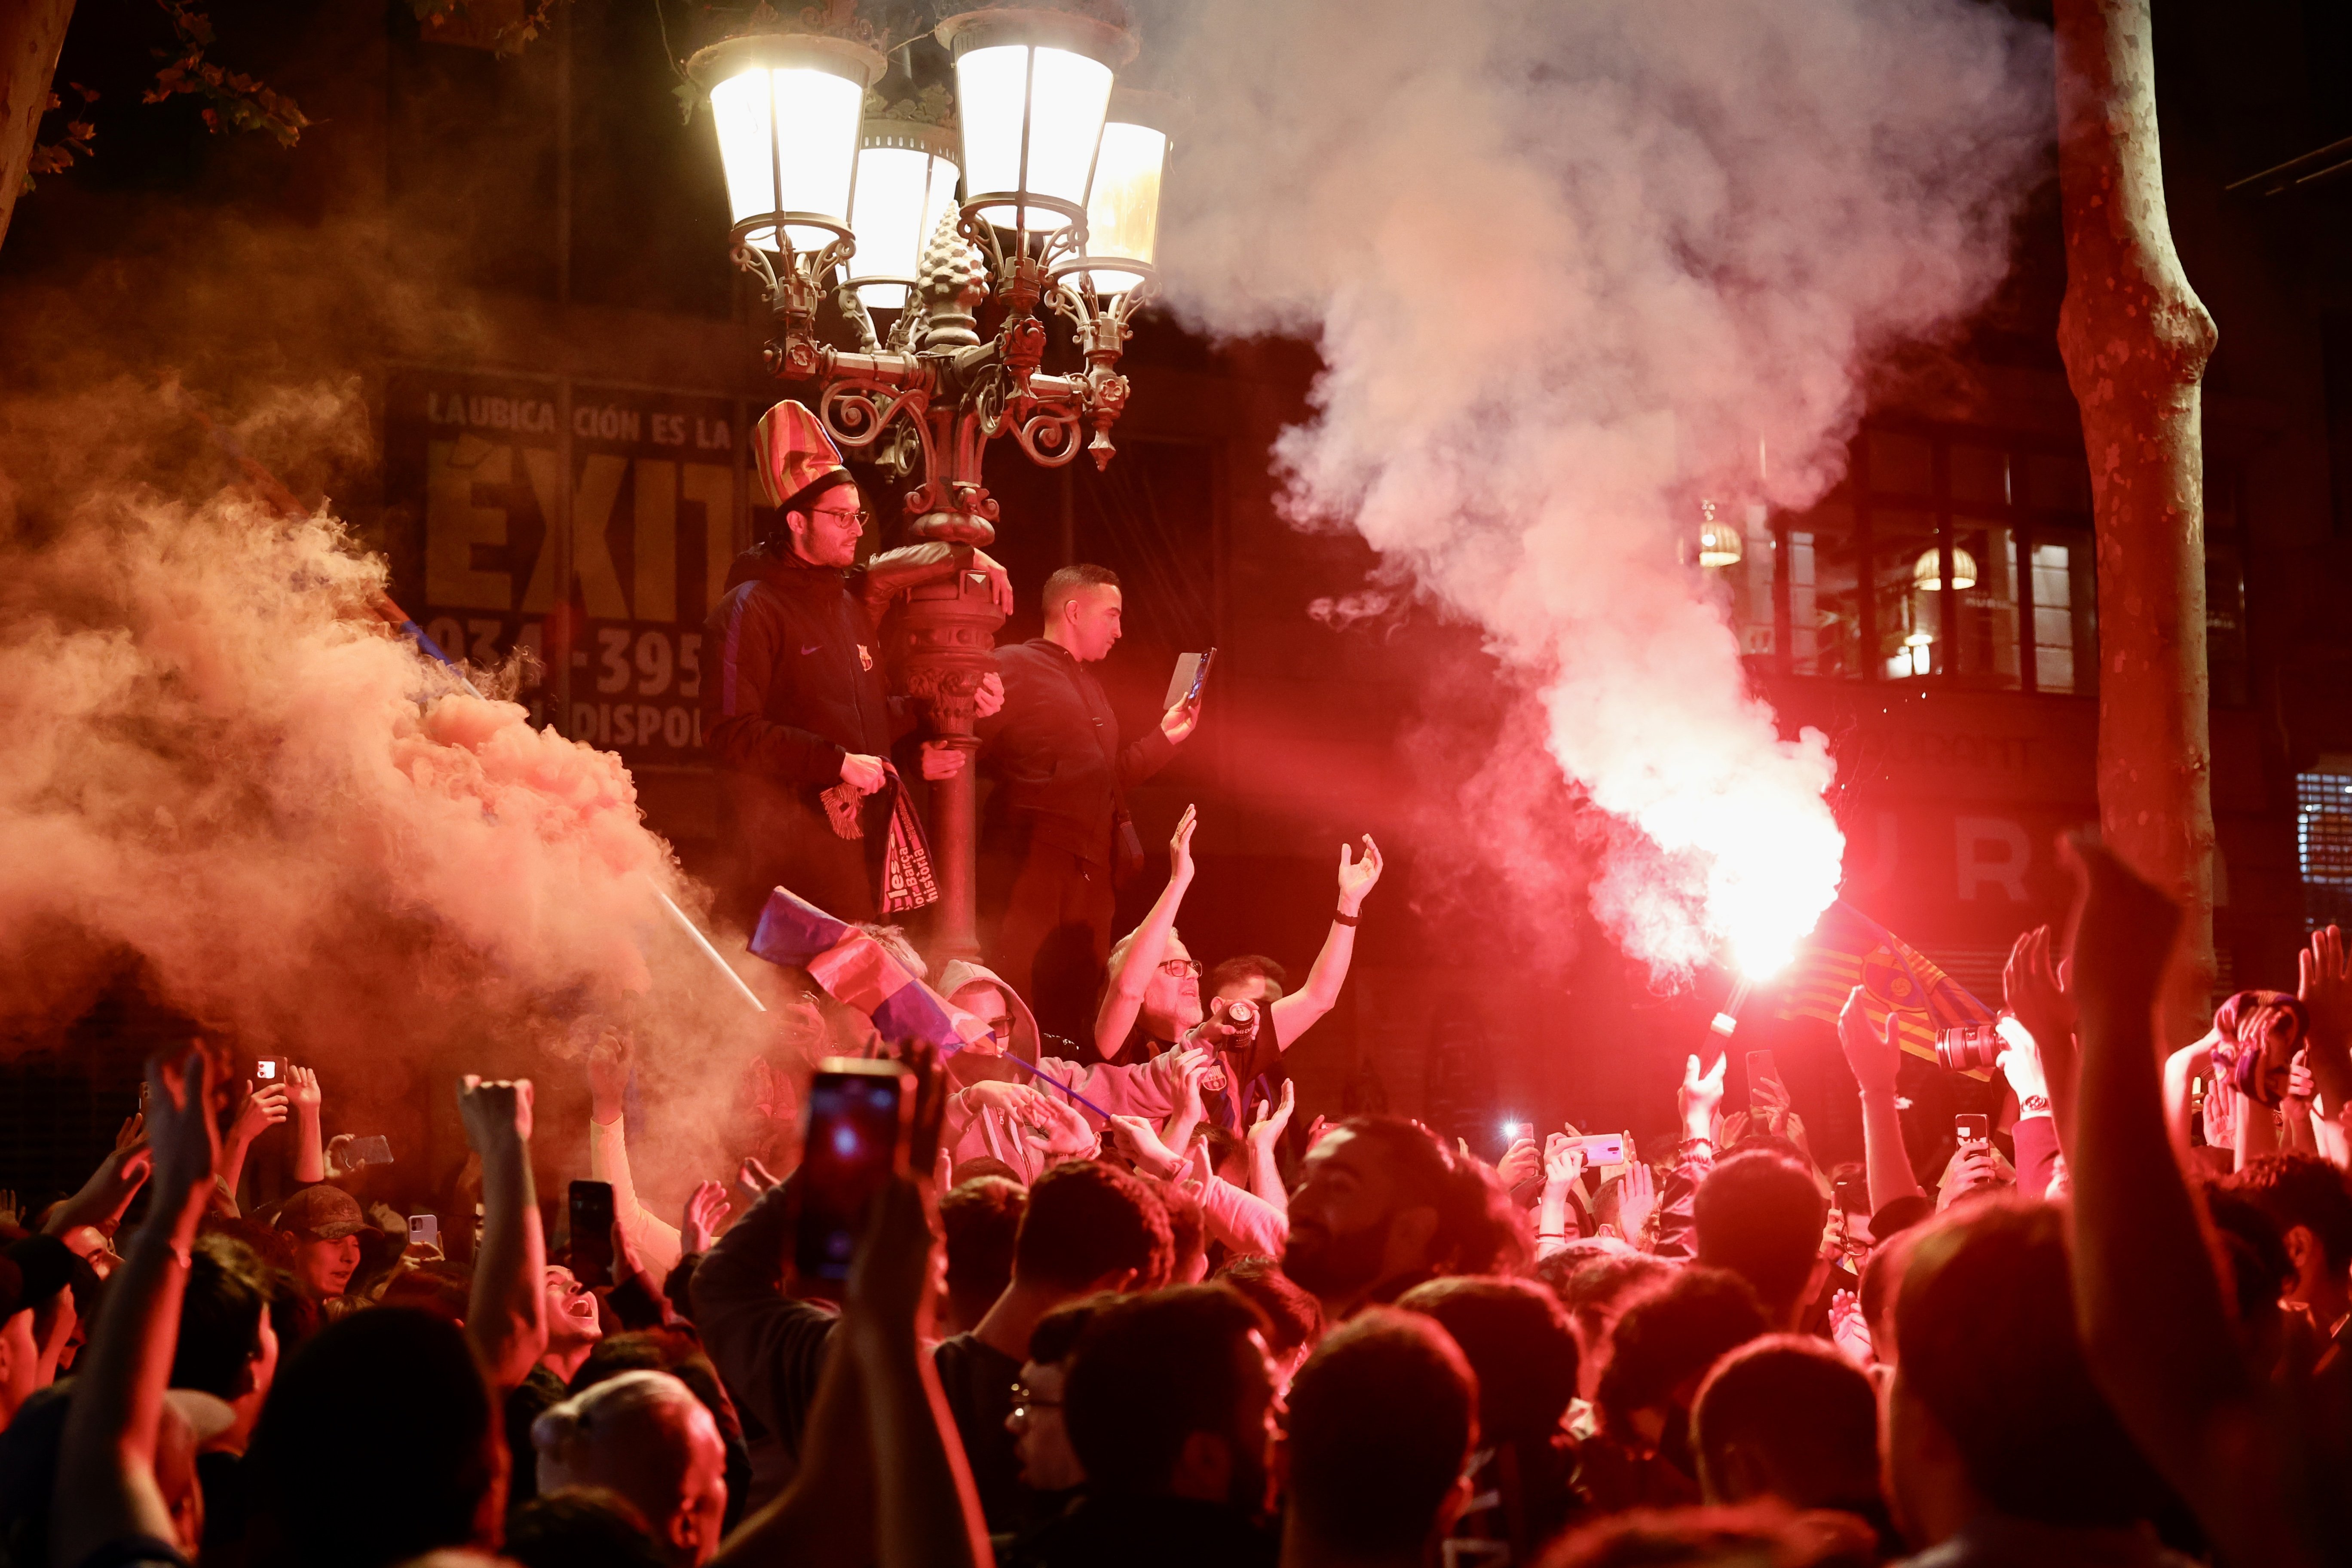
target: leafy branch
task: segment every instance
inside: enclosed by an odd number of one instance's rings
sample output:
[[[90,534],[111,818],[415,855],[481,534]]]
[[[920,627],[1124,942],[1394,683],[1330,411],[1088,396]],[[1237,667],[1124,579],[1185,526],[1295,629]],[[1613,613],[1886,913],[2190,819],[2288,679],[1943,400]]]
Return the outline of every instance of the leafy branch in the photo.
[[[203,100],[202,119],[215,134],[226,125],[232,130],[266,132],[286,148],[295,145],[301,131],[313,123],[292,99],[274,91],[255,78],[226,69],[205,58],[215,37],[210,18],[190,0],[157,0],[177,35],[181,53],[160,69],[153,85],[142,96],[144,102],[154,105],[184,92]]]

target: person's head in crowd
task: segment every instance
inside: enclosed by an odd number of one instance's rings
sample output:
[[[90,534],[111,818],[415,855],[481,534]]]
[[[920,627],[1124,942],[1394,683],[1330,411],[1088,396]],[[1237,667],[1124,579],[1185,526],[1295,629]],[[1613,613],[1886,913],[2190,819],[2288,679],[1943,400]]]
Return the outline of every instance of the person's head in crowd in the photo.
[[[1628,1305],[1611,1333],[1609,1355],[1596,1392],[1604,1429],[1621,1443],[1655,1450],[1696,1479],[1696,1467],[1687,1451],[1688,1410],[1706,1373],[1722,1355],[1768,1332],[1769,1324],[1751,1286],[1739,1274],[1702,1265],[1685,1268]]]
[[[1509,1207],[1492,1173],[1479,1162],[1456,1160],[1426,1129],[1389,1115],[1351,1118],[1325,1135],[1306,1156],[1300,1184],[1291,1196],[1284,1271],[1319,1300],[1328,1319],[1335,1321],[1366,1301],[1385,1300],[1436,1273],[1513,1272],[1523,1263],[1528,1247],[1522,1216]]]
[[[1488,1440],[1478,1421],[1481,1384],[1454,1342],[1428,1318],[1408,1311],[1373,1307],[1331,1332],[1302,1367],[1290,1391],[1283,1458],[1287,1502],[1284,1561],[1296,1563],[1413,1566],[1434,1559],[1433,1548],[1469,1500],[1465,1471],[1473,1448]]]
[[[2281,1302],[2296,1283],[2296,1272],[2275,1221],[2262,1208],[2218,1184],[2208,1183],[2202,1196],[2230,1273],[2240,1339],[2257,1365],[2275,1369],[2287,1348],[2286,1315]]]
[[[1864,1264],[1860,1279],[1859,1304],[1871,1336],[1874,1358],[1880,1366],[1890,1366],[1898,1356],[1894,1319],[1895,1300],[1915,1247],[1926,1229],[1916,1226],[1907,1226],[1879,1243]]]
[[[314,1305],[344,1293],[362,1258],[362,1237],[381,1238],[382,1232],[368,1223],[356,1200],[339,1188],[320,1183],[298,1191],[279,1207],[273,1223],[290,1258],[290,1271],[297,1289]]]
[[[2217,1008],[2213,1028],[2220,1040],[2213,1051],[2214,1067],[2242,1094],[2266,1107],[2278,1107],[2288,1092],[2294,1059],[2308,1032],[2308,1016],[2304,1003],[2294,994],[2278,991],[2251,990],[2233,994]]]
[[[461,1327],[468,1307],[471,1272],[465,1265],[446,1261],[427,1261],[403,1268],[384,1286],[379,1304],[420,1310]]]
[[[1159,967],[1148,977],[1138,1012],[1139,1024],[1152,1038],[1174,1041],[1204,1019],[1201,966],[1192,956],[1178,932],[1171,928]],[[1122,970],[1137,933],[1131,931],[1114,943],[1108,961],[1108,973],[1115,975]]]
[[[1069,1441],[1064,1408],[1069,1358],[1097,1309],[1094,1300],[1067,1304],[1046,1314],[1033,1329],[1016,1387],[1014,1405],[1006,1420],[1006,1429],[1013,1435],[1021,1483],[1036,1492],[1064,1492],[1085,1483],[1085,1473]]]
[[[1099,1304],[1079,1337],[1065,1384],[1064,1416],[1072,1447],[1095,1495],[1182,1499],[1221,1505],[1254,1518],[1267,1506],[1276,1405],[1275,1375],[1265,1344],[1264,1318],[1246,1298],[1221,1285],[1186,1285]]]
[[[1057,1165],[1042,1173],[1031,1188],[1014,1246],[1013,1275],[1014,1284],[1065,1296],[1152,1289],[1168,1281],[1175,1258],[1169,1212],[1150,1185],[1130,1173],[1097,1161],[1078,1161]]]
[[[524,1568],[662,1568],[664,1558],[656,1551],[642,1515],[622,1494],[605,1488],[571,1487],[533,1498],[517,1508],[507,1521],[503,1555]]]
[[[205,1498],[196,1461],[200,1449],[236,1425],[236,1415],[228,1403],[209,1393],[188,1388],[167,1390],[160,1410],[152,1467],[154,1480],[173,1520],[177,1543],[186,1557],[195,1558],[201,1547],[205,1523]]]
[[[1874,1247],[1883,1247],[1903,1233],[1931,1219],[1937,1211],[1935,1202],[1925,1194],[1910,1194],[1892,1200],[1873,1212],[1868,1220],[1868,1231]]]
[[[269,1560],[384,1568],[438,1548],[492,1542],[506,1502],[508,1452],[491,1394],[460,1329],[418,1311],[379,1308],[353,1314],[317,1333],[281,1365],[249,1450],[247,1494],[259,1539],[274,1545]],[[356,1515],[353,1478],[365,1478],[367,1495],[397,1500]]]
[[[2114,1529],[2144,1521],[2161,1495],[2158,1482],[2095,1384],[2077,1336],[2063,1216],[2053,1205],[1987,1200],[1948,1214],[1920,1234],[1896,1294],[1895,1319],[1898,1355],[1884,1414],[1885,1492],[1906,1535],[1920,1548],[1933,1547],[1981,1516],[2002,1516],[2053,1529]]]
[[[1087,563],[1064,566],[1047,577],[1042,595],[1044,637],[1084,663],[1106,658],[1122,634],[1123,595],[1119,579],[1112,570]]]
[[[1818,1338],[1790,1334],[1764,1336],[1719,1358],[1702,1382],[1692,1408],[1692,1437],[1703,1495],[1707,1502],[1730,1504],[1773,1497],[1797,1509],[1838,1509],[1874,1519],[1880,1513],[1878,1396],[1869,1379]]]
[[[940,1197],[938,1210],[945,1237],[947,1303],[939,1331],[949,1334],[974,1329],[1011,1280],[1015,1244],[1027,1201],[1027,1191],[1019,1183],[992,1176],[960,1184]]]
[[[1578,1387],[1579,1347],[1564,1310],[1548,1289],[1532,1280],[1455,1276],[1432,1280],[1402,1295],[1397,1306],[1433,1318],[1445,1330],[1477,1374],[1479,1429],[1484,1444],[1544,1442],[1554,1434]]]
[[[205,1391],[229,1404],[236,1418],[224,1446],[242,1450],[275,1378],[280,1347],[268,1310],[278,1289],[277,1278],[248,1247],[228,1236],[201,1235],[193,1247],[170,1381],[173,1388]]]
[[[950,1189],[976,1181],[990,1178],[997,1178],[1012,1182],[1017,1185],[1022,1184],[1021,1173],[1006,1162],[992,1156],[977,1156],[956,1163],[951,1172]]]
[[[1704,1265],[1732,1270],[1748,1282],[1775,1326],[1790,1329],[1826,1281],[1829,1264],[1820,1256],[1828,1205],[1807,1167],[1774,1151],[1756,1150],[1725,1158],[1702,1182],[1694,1203],[1697,1260]]]
[[[702,1401],[681,1380],[665,1372],[640,1370],[621,1373],[548,1409],[532,1425],[540,1492],[574,1486],[607,1487],[627,1500],[645,1521],[657,1553],[675,1568],[688,1568],[709,1561],[718,1549],[727,1501],[725,1447],[716,1423]]]
[[[596,1297],[566,1266],[551,1264],[544,1267],[542,1286],[548,1332],[547,1348],[541,1362],[567,1383],[604,1332]]]
[[[1267,1321],[1267,1347],[1274,1360],[1279,1386],[1286,1391],[1298,1368],[1321,1337],[1324,1323],[1321,1310],[1316,1300],[1286,1277],[1272,1258],[1252,1256],[1230,1260],[1218,1273],[1215,1279],[1249,1298]]]
[[[1213,1122],[1197,1128],[1197,1138],[1208,1148],[1212,1171],[1234,1184],[1244,1187],[1248,1186],[1249,1153],[1246,1140],[1228,1128]]]
[[[2260,1155],[2226,1180],[2223,1186],[2267,1215],[2276,1226],[2295,1278],[2288,1297],[2309,1309],[2324,1331],[2352,1308],[2352,1300],[2347,1300],[2347,1268],[2352,1268],[2352,1195],[2343,1172],[2325,1159],[2300,1152]]]
[[[1169,1283],[1195,1284],[1204,1279],[1207,1271],[1205,1215],[1200,1199],[1191,1192],[1172,1184],[1160,1184],[1152,1189],[1168,1212],[1173,1250]]]
[[[688,1329],[656,1328],[606,1335],[593,1347],[570,1381],[567,1392],[575,1395],[626,1372],[646,1370],[667,1372],[683,1383],[701,1400],[726,1441],[740,1444],[742,1434],[740,1415],[698,1336]]]
[[[1283,997],[1286,982],[1286,970],[1272,958],[1254,953],[1227,958],[1209,970],[1202,981],[1202,994],[1210,1003],[1221,1001],[1248,1001],[1265,1007]]]
[[[1836,1513],[1799,1513],[1769,1500],[1739,1506],[1627,1510],[1567,1534],[1542,1560],[1542,1568],[1874,1568],[1883,1559],[1874,1531],[1862,1521]]]
[[[1580,1243],[1539,1266],[1539,1276],[1550,1284],[1565,1308],[1580,1345],[1578,1394],[1588,1401],[1595,1399],[1615,1326],[1632,1301],[1674,1277],[1675,1266],[1648,1254]]]
[[[860,490],[845,469],[835,467],[816,474],[798,489],[782,499],[778,510],[781,527],[774,542],[803,561],[814,566],[842,568],[853,564],[863,535],[863,500]]]

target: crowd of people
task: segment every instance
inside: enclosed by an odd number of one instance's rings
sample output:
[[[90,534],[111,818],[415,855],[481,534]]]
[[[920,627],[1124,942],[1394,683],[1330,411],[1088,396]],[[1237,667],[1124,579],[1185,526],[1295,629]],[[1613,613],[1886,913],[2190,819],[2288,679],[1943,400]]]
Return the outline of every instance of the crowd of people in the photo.
[[[1272,1069],[1328,998],[1241,973],[1211,992],[1173,936],[1193,823],[1187,814],[1167,895],[1116,955],[1091,1045],[1045,1050],[1017,987],[975,965],[937,978],[990,1032],[966,1052],[900,1052],[914,1102],[903,1160],[865,1214],[845,1280],[803,1275],[794,1262],[803,1176],[746,1157],[729,1187],[699,1183],[672,1224],[645,1209],[627,1173],[628,1043],[612,1038],[589,1061],[593,1163],[616,1198],[609,1237],[569,1236],[535,1190],[531,1083],[464,1079],[457,1100],[479,1173],[478,1226],[432,1237],[343,1189],[351,1147],[323,1138],[316,1077],[255,1089],[214,1041],[151,1064],[142,1108],[79,1193],[0,1218],[0,1553],[19,1565],[391,1563],[493,1552],[524,1564],[872,1563],[914,1568],[1121,1563],[1444,1564],[2305,1564],[2345,1557],[2352,1388],[2337,1341],[2351,1308],[2352,1196],[2341,1164],[2352,1085],[2352,957],[2332,928],[2312,938],[2295,990],[2232,996],[2202,1042],[2160,1059],[2152,1014],[2178,911],[2096,847],[2084,847],[2070,963],[2042,931],[2020,938],[2007,973],[2000,1061],[2015,1116],[1923,1184],[1895,1109],[1896,1037],[1854,1001],[1839,1025],[1866,1133],[1859,1179],[1819,1169],[1784,1112],[1725,1114],[1723,1063],[1689,1058],[1675,1098],[1684,1138],[1665,1159],[1597,1166],[1568,1131],[1522,1139],[1492,1166],[1412,1121],[1370,1115],[1290,1132],[1297,1095]],[[248,1214],[239,1201],[247,1147],[290,1121],[298,1188]],[[1378,878],[1378,855],[1342,857],[1339,896],[1351,915]]]
[[[1339,848],[1331,924],[1301,984],[1262,955],[1202,964],[1178,932],[1199,818],[1188,808],[1169,842],[1170,877],[1137,929],[1112,942],[1113,889],[1143,863],[1124,796],[1192,732],[1199,694],[1176,691],[1157,730],[1126,743],[1088,667],[1118,640],[1120,585],[1099,567],[1067,568],[1045,585],[1045,630],[970,690],[971,731],[902,754],[922,779],[954,780],[976,752],[992,780],[982,861],[987,963],[928,967],[891,918],[921,905],[930,875],[893,749],[912,727],[875,660],[879,608],[912,584],[1010,596],[986,556],[926,544],[856,565],[865,508],[814,416],[786,403],[761,423],[760,474],[784,527],[742,561],[714,617],[707,731],[720,771],[739,921],[779,882],[866,931],[964,1017],[950,1055],[887,1037],[803,971],[789,971],[743,1101],[760,1111],[729,1184],[709,1173],[671,1216],[648,1206],[634,1175],[635,1044],[614,1030],[586,1058],[588,1205],[541,1204],[531,1081],[461,1081],[462,1201],[413,1215],[360,1142],[326,1137],[320,1079],[302,1066],[261,1082],[215,1038],[150,1064],[142,1102],[79,1192],[28,1205],[0,1197],[0,1568],[282,1567],[507,1559],[529,1568],[789,1563],[952,1568],[1232,1563],[1307,1568],[1602,1568],[1635,1564],[2152,1568],[2189,1561],[2294,1568],[2351,1557],[2352,1376],[2336,1342],[2352,1310],[2352,956],[2332,927],[2311,939],[2295,989],[2231,996],[2204,1039],[2159,1060],[2154,1010],[2179,912],[2095,846],[2070,849],[2081,889],[2067,955],[2041,930],[2017,940],[1999,1026],[2008,1112],[1950,1154],[1906,1146],[1895,1024],[1853,997],[1838,1029],[1861,1105],[1862,1166],[1823,1171],[1777,1082],[1725,1109],[1726,1060],[1687,1059],[1663,1158],[1567,1129],[1517,1138],[1492,1165],[1419,1122],[1384,1115],[1305,1121],[1285,1053],[1338,1002],[1383,858],[1370,839]],[[831,1056],[866,1057],[912,1104],[887,1178],[856,1219],[845,1279],[800,1265],[822,1192],[801,1162],[811,1074]],[[292,1190],[252,1180],[248,1151],[283,1123]]]

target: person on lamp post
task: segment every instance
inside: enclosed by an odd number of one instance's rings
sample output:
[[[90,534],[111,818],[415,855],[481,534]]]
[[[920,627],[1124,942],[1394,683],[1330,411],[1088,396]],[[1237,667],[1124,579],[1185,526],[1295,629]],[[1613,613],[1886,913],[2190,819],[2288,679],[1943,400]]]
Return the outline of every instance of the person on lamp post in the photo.
[[[919,825],[887,754],[917,720],[910,700],[887,693],[876,629],[890,600],[907,589],[969,568],[984,574],[997,605],[1010,609],[1010,584],[1003,568],[984,554],[942,542],[912,545],[856,563],[868,514],[859,490],[814,414],[789,399],[768,410],[753,431],[753,457],[763,496],[781,514],[773,533],[738,557],[709,618],[707,647],[716,665],[703,679],[704,744],[719,768],[721,862],[719,913],[750,930],[772,887],[782,886],[843,921],[869,922],[933,901],[937,892]],[[941,742],[923,745],[924,777],[950,779],[963,767],[963,752]],[[979,713],[993,714],[1004,700],[1002,680],[990,675],[976,696]]]
[[[1198,725],[1199,699],[1168,709],[1157,727],[1121,746],[1116,714],[1087,665],[1106,658],[1122,634],[1123,593],[1117,574],[1098,565],[1065,566],[1048,578],[1043,593],[1044,635],[996,653],[1004,685],[1003,711],[980,724],[983,764],[998,781],[983,832],[980,868],[982,909],[992,915],[987,936],[989,964],[1031,1001],[1048,1031],[1079,1039],[1106,969],[1117,884],[1141,867],[1142,850],[1127,814],[1126,793],[1161,769]]]

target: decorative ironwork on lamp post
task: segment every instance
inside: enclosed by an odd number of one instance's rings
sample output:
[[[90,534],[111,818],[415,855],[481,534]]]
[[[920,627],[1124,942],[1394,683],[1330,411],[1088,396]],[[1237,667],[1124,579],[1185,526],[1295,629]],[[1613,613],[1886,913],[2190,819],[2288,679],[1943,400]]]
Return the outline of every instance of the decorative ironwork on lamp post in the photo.
[[[1133,37],[1106,21],[1060,11],[989,8],[949,17],[935,32],[953,61],[955,136],[911,103],[864,116],[867,89],[884,75],[885,57],[870,38],[804,26],[735,37],[697,52],[687,68],[709,96],[733,212],[732,256],[762,284],[774,323],[765,362],[779,379],[816,384],[815,412],[844,450],[915,485],[903,495],[909,538],[977,547],[993,542],[1001,512],[982,475],[987,444],[1008,433],[1034,462],[1061,467],[1085,449],[1104,468],[1129,387],[1117,368],[1134,313],[1153,290],[1158,205],[1171,130],[1163,98],[1117,88],[1114,74],[1134,56]],[[915,589],[898,616],[888,656],[904,691],[919,700],[935,738],[976,752],[974,702],[1002,618],[975,573]],[[941,891],[931,943],[940,958],[974,957],[975,769],[933,785],[931,832]],[[1049,373],[1044,309],[1067,319],[1082,364]],[[817,332],[819,310],[830,301],[858,341],[853,349],[830,344]],[[992,298],[1004,312],[992,335],[982,337],[980,317]],[[898,313],[884,334],[871,315],[895,299]]]

